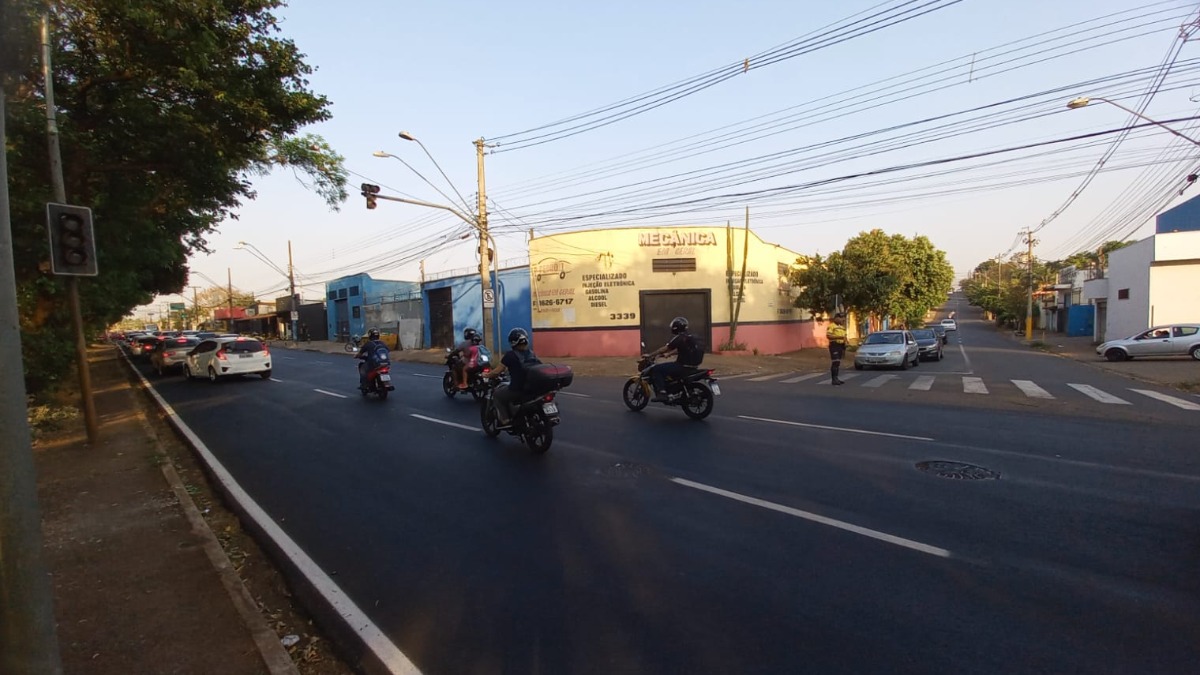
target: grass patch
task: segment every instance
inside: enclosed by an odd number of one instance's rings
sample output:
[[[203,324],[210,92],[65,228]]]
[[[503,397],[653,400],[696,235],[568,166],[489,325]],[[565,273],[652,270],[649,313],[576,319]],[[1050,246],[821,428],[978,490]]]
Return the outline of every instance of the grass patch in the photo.
[[[27,418],[31,433],[35,437],[67,428],[77,421],[80,417],[80,410],[72,406],[49,403],[50,404],[35,404],[33,397],[28,397]]]
[[[1029,343],[1029,347],[1040,351],[1047,352],[1051,351],[1051,346],[1043,341],[1036,340]]]

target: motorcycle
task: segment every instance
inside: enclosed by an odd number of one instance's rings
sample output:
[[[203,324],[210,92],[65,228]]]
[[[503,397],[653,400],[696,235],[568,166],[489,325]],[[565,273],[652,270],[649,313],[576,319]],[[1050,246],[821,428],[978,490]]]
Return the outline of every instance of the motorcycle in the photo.
[[[376,356],[376,364],[369,369],[366,375],[366,387],[360,387],[360,391],[364,397],[375,395],[381,401],[386,400],[390,391],[394,391],[395,387],[392,383],[390,373],[390,359],[385,355]],[[384,351],[381,347],[380,352]]]
[[[453,398],[459,393],[465,393],[469,392],[476,401],[482,400],[487,393],[488,383],[484,375],[490,371],[490,354],[484,346],[480,345],[476,362],[476,366],[468,375],[468,386],[466,390],[460,390],[454,370],[456,365],[463,358],[454,350],[448,347],[445,362],[447,369],[442,381],[443,391],[447,397]]]
[[[697,368],[692,372],[685,374],[682,378],[668,377],[666,381],[667,400],[661,402],[669,406],[681,406],[685,414],[692,419],[699,420],[705,419],[712,412],[716,396],[721,395],[717,378],[712,376],[713,370]],[[642,357],[637,363],[638,374],[631,377],[623,387],[623,401],[630,410],[637,412],[645,408],[654,396],[650,370],[659,357],[648,355]]]
[[[352,353],[357,351],[360,349],[362,342],[362,337],[358,335],[353,335],[344,345],[345,352]]]
[[[555,398],[558,391],[571,383],[573,375],[569,367],[540,365],[532,367],[526,377],[529,390],[522,398],[515,401],[509,426],[500,426],[494,394],[504,377],[486,380],[487,387],[481,408],[481,422],[484,433],[489,437],[496,437],[503,431],[522,439],[534,453],[541,454],[549,450],[553,440],[553,428],[561,422]]]

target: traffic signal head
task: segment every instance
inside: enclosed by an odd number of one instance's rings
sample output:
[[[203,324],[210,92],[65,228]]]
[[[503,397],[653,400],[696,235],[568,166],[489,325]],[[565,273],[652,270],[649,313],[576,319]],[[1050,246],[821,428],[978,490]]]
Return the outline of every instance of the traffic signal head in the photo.
[[[366,199],[366,205],[369,210],[377,208],[376,196],[380,191],[380,186],[367,183],[363,183],[361,186],[361,193]]]
[[[53,203],[47,203],[47,225],[49,236],[51,272],[57,275],[84,276],[94,276],[98,274],[91,210],[85,207]]]

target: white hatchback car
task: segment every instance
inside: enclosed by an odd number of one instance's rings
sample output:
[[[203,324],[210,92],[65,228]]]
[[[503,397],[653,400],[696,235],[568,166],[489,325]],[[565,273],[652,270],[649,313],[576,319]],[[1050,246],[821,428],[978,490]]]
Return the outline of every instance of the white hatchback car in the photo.
[[[945,318],[947,319],[942,319],[939,323],[948,332],[957,330],[957,324],[955,319],[951,318]]]
[[[184,363],[184,373],[187,378],[207,377],[208,381],[215,382],[222,377],[235,375],[256,374],[267,380],[271,375],[271,359],[268,347],[257,339],[241,337],[218,337],[204,340],[189,352]]]

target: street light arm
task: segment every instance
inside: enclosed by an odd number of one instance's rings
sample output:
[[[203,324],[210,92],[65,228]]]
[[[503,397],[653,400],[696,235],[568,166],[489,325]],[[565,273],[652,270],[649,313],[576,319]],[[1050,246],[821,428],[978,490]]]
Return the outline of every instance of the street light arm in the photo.
[[[1200,141],[1195,140],[1158,121],[1144,115],[1112,100],[1100,97],[1081,97],[1068,102],[1068,108],[1074,109],[1084,107],[1092,101],[1099,101],[1108,103],[1128,113],[1164,129],[1172,134],[1177,136],[1195,145],[1200,146]]]
[[[435,190],[440,195],[448,201],[453,202],[454,200],[442,190],[439,188],[402,158],[393,154],[381,151],[377,151],[372,155],[383,158],[389,157],[397,160],[416,175],[424,182]]]
[[[463,205],[470,209],[470,205],[444,171],[440,165],[419,139],[406,132],[401,131],[399,135],[401,139],[409,140],[417,143],[433,164],[442,176],[454,191]]]

